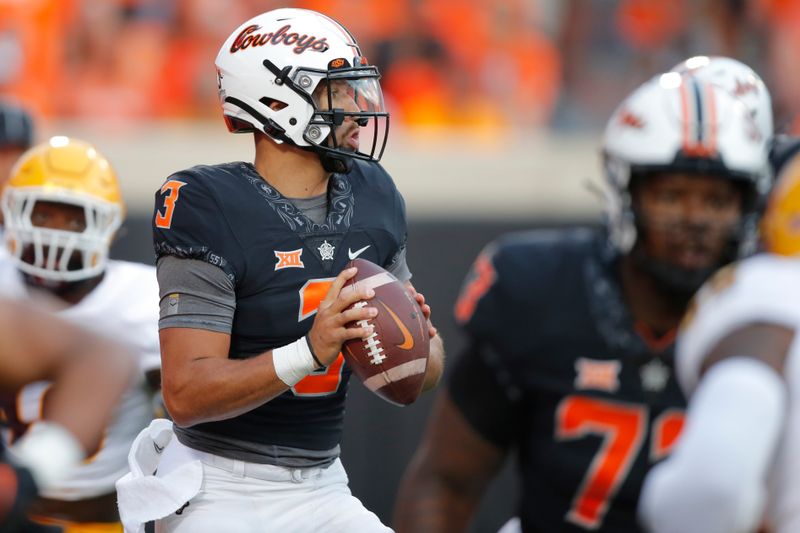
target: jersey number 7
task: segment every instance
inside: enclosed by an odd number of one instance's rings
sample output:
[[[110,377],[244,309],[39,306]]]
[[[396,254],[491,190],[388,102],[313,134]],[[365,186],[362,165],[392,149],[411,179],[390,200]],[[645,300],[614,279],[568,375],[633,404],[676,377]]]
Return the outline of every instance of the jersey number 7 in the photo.
[[[292,387],[292,391],[296,396],[305,397],[315,397],[331,395],[337,392],[342,380],[342,371],[344,363],[344,356],[340,353],[331,365],[326,368],[320,368],[304,378]],[[302,321],[314,315],[335,278],[309,279],[299,290],[300,302],[298,320]]]

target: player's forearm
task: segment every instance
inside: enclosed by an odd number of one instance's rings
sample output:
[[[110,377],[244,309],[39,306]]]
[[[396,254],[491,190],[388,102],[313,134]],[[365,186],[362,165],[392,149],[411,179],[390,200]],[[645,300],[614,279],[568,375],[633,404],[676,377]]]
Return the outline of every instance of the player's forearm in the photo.
[[[162,370],[163,394],[166,407],[176,424],[185,427],[207,422],[228,419],[249,411],[271,400],[290,388],[276,374],[271,350],[255,357],[243,360],[220,358],[201,358],[191,361],[181,372],[179,377],[170,375],[167,369]]]
[[[705,532],[754,531],[761,518],[766,494],[764,483],[784,426],[788,393],[783,378],[769,366],[753,358],[733,357],[713,366],[704,377],[690,401],[686,427],[671,456],[651,470],[643,487],[639,511],[643,524],[654,533],[665,533],[675,531],[701,531]]]
[[[403,484],[399,492],[394,513],[394,528],[397,533],[412,533],[455,532],[465,531],[474,512],[478,500],[456,490],[443,480],[435,475],[418,472],[412,474]]]
[[[124,348],[106,339],[82,336],[65,351],[65,362],[57,371],[52,388],[48,393],[48,409],[45,419],[59,423],[70,431],[87,451],[96,449],[101,437],[101,431],[110,421],[120,399],[133,383],[137,372],[136,358]]]
[[[430,352],[425,378],[423,385],[423,392],[434,388],[440,381],[444,369],[445,353],[443,342],[441,335],[437,333],[435,336],[430,339]]]

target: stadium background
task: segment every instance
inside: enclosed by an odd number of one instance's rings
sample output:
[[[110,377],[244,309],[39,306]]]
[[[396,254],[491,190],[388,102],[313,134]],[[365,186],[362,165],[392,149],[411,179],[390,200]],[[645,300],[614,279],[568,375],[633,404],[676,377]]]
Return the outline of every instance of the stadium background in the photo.
[[[417,286],[427,295],[452,359],[463,344],[450,313],[462,278],[478,250],[493,237],[508,230],[600,222],[601,208],[599,146],[603,123],[619,100],[639,83],[692,54],[722,54],[743,60],[763,76],[772,92],[778,128],[789,133],[799,128],[794,119],[800,104],[800,70],[793,64],[800,45],[800,3],[789,0],[317,0],[279,2],[259,0],[0,0],[0,99],[21,102],[35,114],[39,140],[57,133],[93,141],[117,168],[128,207],[128,218],[114,247],[113,257],[153,263],[149,226],[153,194],[167,175],[186,166],[252,158],[252,138],[227,134],[217,104],[213,60],[222,41],[246,18],[275,7],[294,6],[320,10],[344,23],[358,38],[367,57],[381,68],[385,98],[393,119],[384,163],[406,198],[410,221],[409,261]],[[353,492],[388,523],[398,481],[422,433],[433,394],[402,410],[384,403],[354,381],[351,387],[342,456],[349,473]],[[485,500],[474,526],[475,531],[493,531],[512,513],[515,488],[508,465]]]

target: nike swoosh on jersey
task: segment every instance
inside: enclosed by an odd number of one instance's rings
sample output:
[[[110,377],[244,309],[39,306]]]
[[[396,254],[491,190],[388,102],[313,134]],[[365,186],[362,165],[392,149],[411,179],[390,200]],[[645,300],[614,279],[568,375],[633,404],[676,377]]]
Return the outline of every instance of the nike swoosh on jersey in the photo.
[[[354,252],[348,247],[348,256],[350,260],[353,260],[370,247],[370,245],[368,245]]]
[[[401,349],[405,350],[409,350],[413,348],[415,343],[413,337],[410,332],[396,314],[387,306],[382,302],[378,301],[386,310],[389,314],[392,319],[400,330],[403,336],[403,342],[396,346]]]

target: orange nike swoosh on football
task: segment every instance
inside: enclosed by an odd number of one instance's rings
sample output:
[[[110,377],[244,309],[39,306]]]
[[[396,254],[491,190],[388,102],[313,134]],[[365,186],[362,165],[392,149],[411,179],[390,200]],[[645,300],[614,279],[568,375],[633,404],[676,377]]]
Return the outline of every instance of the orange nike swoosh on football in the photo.
[[[395,323],[399,328],[403,336],[403,340],[402,344],[396,346],[399,348],[406,350],[411,350],[414,346],[414,341],[413,337],[410,332],[396,314],[383,303],[379,301],[379,302],[387,311]]]

